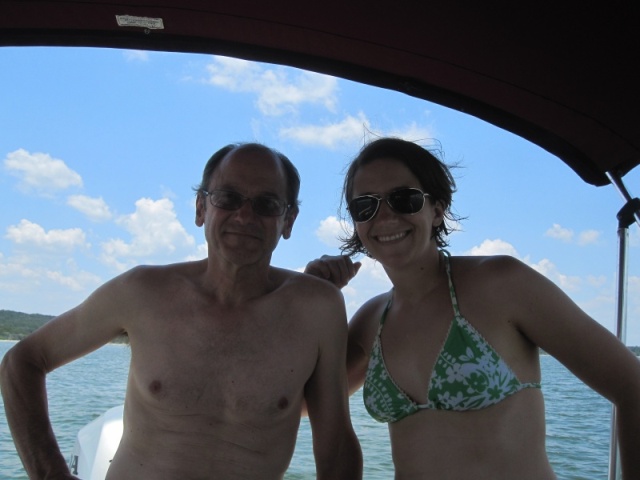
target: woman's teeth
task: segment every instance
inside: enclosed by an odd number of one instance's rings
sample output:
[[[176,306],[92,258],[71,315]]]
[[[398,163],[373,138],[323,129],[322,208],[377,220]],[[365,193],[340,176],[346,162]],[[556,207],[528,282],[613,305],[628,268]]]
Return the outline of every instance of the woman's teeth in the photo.
[[[400,239],[406,236],[408,232],[401,232],[396,234],[388,235],[382,235],[378,236],[378,241],[379,241],[383,243],[385,242],[389,242]]]

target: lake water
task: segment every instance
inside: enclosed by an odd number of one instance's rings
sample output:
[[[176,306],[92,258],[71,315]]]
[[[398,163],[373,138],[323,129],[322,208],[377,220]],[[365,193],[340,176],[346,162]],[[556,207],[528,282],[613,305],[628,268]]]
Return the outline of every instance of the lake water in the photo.
[[[547,411],[547,448],[551,462],[560,480],[607,480],[611,408],[609,403],[579,381],[552,357],[542,355],[543,388]],[[130,353],[128,346],[111,344],[54,372],[47,379],[50,413],[55,433],[63,453],[70,456],[75,440],[75,435],[80,428],[110,408],[123,403]],[[363,449],[366,480],[385,480],[394,478],[386,425],[373,421],[365,411],[359,391],[351,399],[352,420]],[[286,480],[315,479],[315,470],[312,452],[310,427],[306,419],[301,423],[296,450]],[[0,480],[27,480],[9,434],[3,405],[0,405]],[[15,342],[0,342],[0,359]]]

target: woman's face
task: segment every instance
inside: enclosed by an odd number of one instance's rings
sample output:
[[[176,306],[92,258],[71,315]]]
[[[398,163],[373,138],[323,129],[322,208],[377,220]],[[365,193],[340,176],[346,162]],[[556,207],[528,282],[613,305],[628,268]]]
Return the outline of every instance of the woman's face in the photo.
[[[378,207],[378,211],[372,219],[363,223],[355,223],[356,230],[362,242],[372,256],[386,267],[400,266],[409,261],[418,261],[425,252],[436,248],[436,243],[433,237],[433,228],[443,222],[443,211],[436,202],[435,206],[427,197],[421,210],[414,214],[404,214],[394,211],[383,198]],[[424,191],[417,177],[401,162],[392,158],[379,158],[359,168],[354,175],[352,199],[362,195],[373,195],[385,197],[390,193],[403,188],[415,188]]]

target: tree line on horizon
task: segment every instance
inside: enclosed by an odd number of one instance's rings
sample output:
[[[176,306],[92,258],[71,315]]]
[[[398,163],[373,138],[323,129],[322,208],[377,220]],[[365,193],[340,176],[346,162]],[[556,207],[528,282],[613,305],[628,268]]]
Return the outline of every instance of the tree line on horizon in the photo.
[[[0,340],[11,340],[18,341],[25,337],[43,325],[55,317],[51,315],[35,314],[30,314],[8,310],[0,310]],[[128,343],[128,339],[126,335],[114,339],[112,343]],[[631,346],[629,347],[635,354],[640,356],[640,346]]]
[[[10,340],[17,341],[27,336],[55,317],[54,315],[30,314],[8,310],[0,310],[0,340]],[[112,343],[127,343],[128,340],[126,334],[113,340]]]

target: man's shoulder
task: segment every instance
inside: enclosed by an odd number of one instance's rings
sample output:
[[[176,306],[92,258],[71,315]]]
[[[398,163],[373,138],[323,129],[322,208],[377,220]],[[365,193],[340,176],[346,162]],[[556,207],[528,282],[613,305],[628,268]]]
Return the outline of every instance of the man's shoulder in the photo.
[[[280,296],[282,301],[290,302],[291,306],[295,305],[302,306],[306,311],[321,314],[326,314],[329,312],[336,312],[344,308],[344,298],[341,292],[336,286],[329,282],[308,274],[289,270],[280,269],[280,279],[279,286],[274,293]]]
[[[123,273],[114,279],[115,282],[131,286],[136,285],[145,286],[166,283],[181,277],[188,278],[193,277],[197,272],[200,267],[198,262],[185,262],[160,265],[139,265],[132,268]]]

